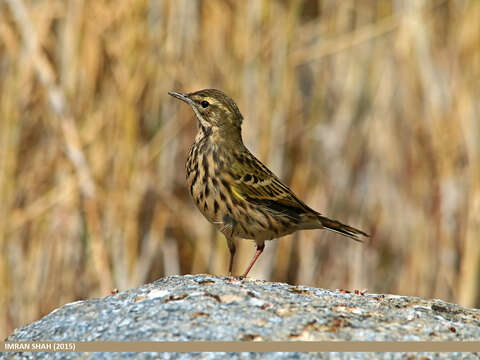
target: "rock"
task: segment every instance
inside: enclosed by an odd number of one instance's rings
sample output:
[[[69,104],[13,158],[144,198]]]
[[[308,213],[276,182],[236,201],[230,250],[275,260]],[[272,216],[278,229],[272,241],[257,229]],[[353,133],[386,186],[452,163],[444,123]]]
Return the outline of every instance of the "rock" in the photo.
[[[53,311],[41,319],[14,332],[5,341],[194,341],[198,340],[221,341],[332,341],[451,341],[480,340],[480,311],[442,301],[403,296],[350,293],[248,279],[240,281],[231,278],[206,275],[187,275],[162,278],[153,283],[105,297],[71,303]],[[76,358],[80,353],[22,353],[25,358]],[[95,353],[95,358],[118,358],[120,354],[108,353]],[[295,353],[284,358],[313,358],[313,354]],[[222,358],[220,353],[197,353],[197,357]],[[460,353],[445,353],[436,358],[460,358]],[[262,357],[283,357],[286,353],[265,353]],[[191,358],[193,354],[169,353],[174,357]],[[376,358],[370,353],[357,353],[358,358]],[[20,354],[4,353],[5,358],[21,358]],[[138,358],[139,354],[123,353],[122,357]],[[151,353],[143,353],[141,358],[159,358]],[[249,352],[248,358],[260,355]],[[401,353],[391,353],[393,359]]]

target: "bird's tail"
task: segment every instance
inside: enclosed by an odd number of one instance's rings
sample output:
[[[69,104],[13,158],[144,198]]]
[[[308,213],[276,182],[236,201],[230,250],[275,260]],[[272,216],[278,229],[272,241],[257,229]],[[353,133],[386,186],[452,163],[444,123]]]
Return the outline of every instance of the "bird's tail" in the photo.
[[[360,236],[369,237],[368,234],[358,229],[352,227],[348,225],[342,223],[336,220],[333,220],[319,215],[318,217],[323,227],[331,231],[339,233],[352,239],[356,241],[362,242],[364,240]]]

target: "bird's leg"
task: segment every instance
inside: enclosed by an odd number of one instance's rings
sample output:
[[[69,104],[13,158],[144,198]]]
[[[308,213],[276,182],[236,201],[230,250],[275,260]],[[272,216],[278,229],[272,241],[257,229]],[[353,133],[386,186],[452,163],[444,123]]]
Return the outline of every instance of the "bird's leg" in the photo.
[[[233,237],[228,237],[227,240],[227,244],[230,252],[229,271],[229,276],[232,276],[234,256],[236,252],[236,247],[234,242]]]
[[[223,216],[223,222],[219,222],[218,224],[223,224],[220,230],[225,236],[230,253],[229,270],[229,276],[232,276],[234,256],[236,252],[236,248],[234,240],[235,239],[234,234],[234,229],[235,221],[228,215]]]
[[[240,276],[241,280],[242,278],[246,278],[249,272],[259,257],[263,251],[265,246],[264,243],[260,245],[258,243],[256,252],[251,261],[248,267],[244,273]]]

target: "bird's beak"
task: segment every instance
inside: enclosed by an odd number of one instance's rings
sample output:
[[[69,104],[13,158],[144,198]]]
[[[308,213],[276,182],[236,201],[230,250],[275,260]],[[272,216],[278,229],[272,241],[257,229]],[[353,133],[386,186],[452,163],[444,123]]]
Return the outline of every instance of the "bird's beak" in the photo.
[[[188,94],[186,94],[175,92],[168,92],[169,96],[170,94],[171,96],[181,100],[192,106],[193,105],[193,101],[188,97]]]

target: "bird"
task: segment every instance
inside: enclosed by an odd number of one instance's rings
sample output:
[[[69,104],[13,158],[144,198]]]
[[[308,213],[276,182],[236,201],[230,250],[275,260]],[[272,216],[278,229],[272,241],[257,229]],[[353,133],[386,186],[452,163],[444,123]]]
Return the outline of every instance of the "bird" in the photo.
[[[189,93],[167,92],[171,96],[184,102],[192,108],[198,123],[198,130],[187,157],[185,168],[188,189],[197,207],[207,220],[216,226],[225,237],[230,254],[229,273],[231,277],[236,250],[235,239],[253,239],[256,245],[256,251],[248,266],[239,279],[245,279],[264,249],[265,241],[276,239],[299,230],[312,229],[327,229],[360,242],[370,235],[363,231],[324,216],[308,206],[295,195],[293,191],[248,150],[243,142],[241,132],[243,117],[236,103],[222,91],[215,89],[205,89]]]

